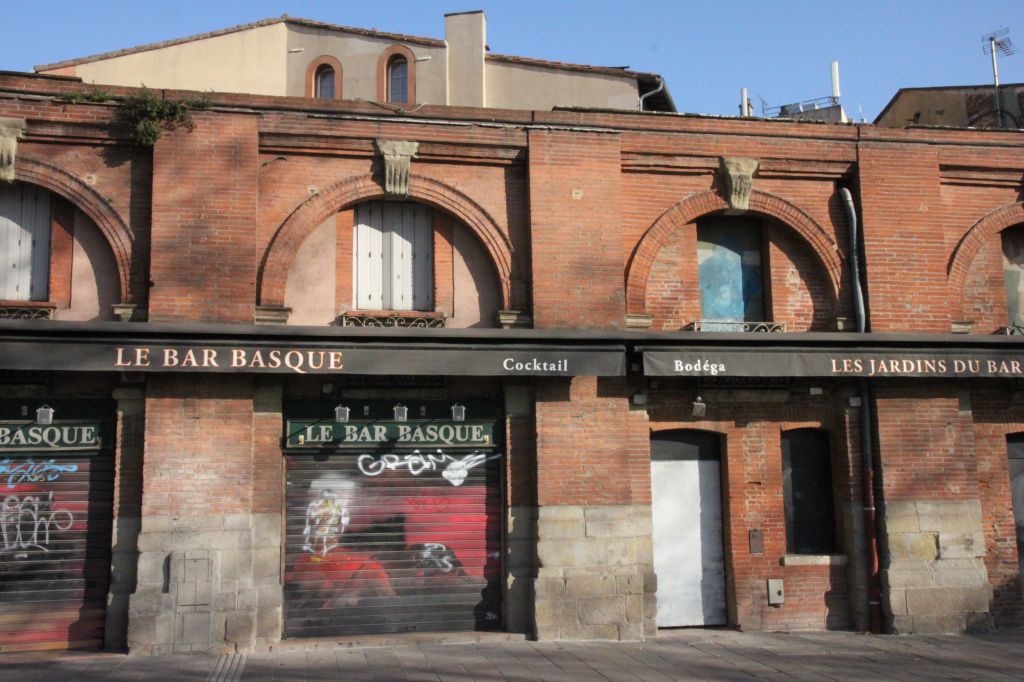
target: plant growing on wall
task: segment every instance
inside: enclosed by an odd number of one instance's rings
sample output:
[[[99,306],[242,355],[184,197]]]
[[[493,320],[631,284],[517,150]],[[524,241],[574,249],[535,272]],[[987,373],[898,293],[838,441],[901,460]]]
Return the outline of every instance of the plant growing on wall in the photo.
[[[119,119],[132,130],[137,143],[144,146],[153,146],[165,130],[172,130],[182,126],[190,130],[194,127],[191,111],[208,109],[212,104],[208,98],[204,97],[181,100],[157,97],[151,90],[143,87],[138,94],[123,98],[118,114]]]

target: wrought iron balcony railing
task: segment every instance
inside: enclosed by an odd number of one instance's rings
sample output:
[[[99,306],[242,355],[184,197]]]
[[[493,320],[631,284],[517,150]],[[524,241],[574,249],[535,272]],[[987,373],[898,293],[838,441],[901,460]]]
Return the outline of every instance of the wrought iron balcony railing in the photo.
[[[336,321],[337,326],[354,327],[384,327],[407,328],[442,328],[446,326],[446,319],[442,314],[422,313],[417,314],[399,313],[390,314],[386,312],[370,314],[350,313],[339,315]]]
[[[691,331],[750,333],[773,333],[786,331],[786,323],[767,321],[739,321],[717,320],[695,320],[684,329]]]
[[[0,305],[0,319],[5,319],[28,320],[52,319],[55,310],[55,306],[38,305],[32,306],[8,305]]]
[[[1009,325],[1004,327],[999,328],[995,333],[1001,335],[1024,335],[1024,326],[1016,325]]]

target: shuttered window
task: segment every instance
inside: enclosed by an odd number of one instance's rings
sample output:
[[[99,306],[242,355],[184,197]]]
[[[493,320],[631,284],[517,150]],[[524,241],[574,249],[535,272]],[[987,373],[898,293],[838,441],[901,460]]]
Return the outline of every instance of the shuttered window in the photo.
[[[427,311],[433,309],[433,236],[431,211],[428,207],[412,203],[368,202],[357,207],[354,258],[354,278],[357,308],[363,310],[406,310]]]
[[[45,190],[21,184],[0,185],[0,300],[15,301],[46,301],[48,296],[51,218],[51,194]]]

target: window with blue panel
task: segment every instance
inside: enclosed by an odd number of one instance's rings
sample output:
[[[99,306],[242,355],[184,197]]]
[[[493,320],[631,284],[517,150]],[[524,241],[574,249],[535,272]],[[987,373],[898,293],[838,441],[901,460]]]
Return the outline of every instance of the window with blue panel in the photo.
[[[697,227],[699,281],[701,290],[702,328],[709,331],[739,331],[736,323],[767,320],[763,282],[762,243],[761,225],[756,221],[724,218],[701,222]],[[722,327],[713,329],[713,324]]]

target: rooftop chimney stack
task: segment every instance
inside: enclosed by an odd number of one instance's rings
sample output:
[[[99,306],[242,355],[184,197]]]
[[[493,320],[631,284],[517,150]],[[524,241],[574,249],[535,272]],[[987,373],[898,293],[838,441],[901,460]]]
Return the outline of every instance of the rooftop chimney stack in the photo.
[[[482,11],[445,14],[445,36],[447,59],[448,96],[447,101],[450,106],[487,107],[486,98],[485,65],[486,41],[486,18]]]

